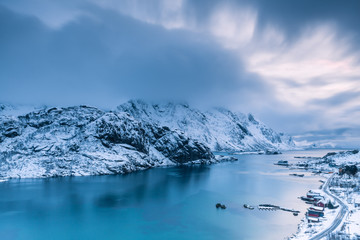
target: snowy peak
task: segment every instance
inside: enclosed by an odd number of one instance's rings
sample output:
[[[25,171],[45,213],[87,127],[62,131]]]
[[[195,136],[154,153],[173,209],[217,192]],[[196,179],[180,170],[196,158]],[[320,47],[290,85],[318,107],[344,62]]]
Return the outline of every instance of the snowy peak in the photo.
[[[0,178],[69,176],[123,173],[163,165],[199,162],[209,163],[217,161],[208,147],[200,142],[190,138],[179,131],[172,130],[167,127],[161,127],[154,123],[147,122],[135,118],[124,112],[103,111],[93,107],[81,106],[62,108],[48,108],[17,116],[0,113]]]
[[[139,100],[132,100],[117,107],[117,110],[127,112],[135,118],[169,127],[171,129],[180,129],[185,135],[204,143],[214,151],[248,151],[289,149],[295,147],[292,138],[285,135],[277,133],[267,126],[254,118],[251,114],[247,115],[240,113],[236,113],[224,108],[213,108],[207,111],[201,111],[195,108],[190,107],[188,104],[167,102],[168,103],[156,103],[152,104]]]

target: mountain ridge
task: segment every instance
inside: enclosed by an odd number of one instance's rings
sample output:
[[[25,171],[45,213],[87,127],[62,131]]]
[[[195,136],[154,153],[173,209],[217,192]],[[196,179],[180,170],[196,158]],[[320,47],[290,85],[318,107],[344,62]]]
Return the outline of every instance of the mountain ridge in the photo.
[[[141,100],[131,100],[112,110],[102,110],[98,108],[83,105],[70,107],[33,107],[25,106],[19,107],[0,104],[0,178],[22,178],[116,174],[126,173],[158,166],[200,163],[209,164],[233,159],[213,154],[212,151],[277,151],[291,148],[293,144],[291,137],[277,133],[257,120],[250,114],[234,113],[224,108],[216,108],[206,111],[201,111],[183,103],[174,103],[150,104]]]
[[[125,173],[157,166],[194,163],[213,163],[217,161],[211,151],[204,144],[184,136],[181,132],[136,120],[125,112],[104,111],[94,107],[80,106],[62,108],[56,107],[43,109],[19,115],[5,115],[0,111],[0,178],[23,178],[69,176],[99,175]]]
[[[284,134],[276,132],[258,120],[251,114],[235,113],[225,108],[212,108],[206,111],[201,111],[191,107],[187,104],[170,102],[164,103],[149,103],[142,100],[131,100],[118,106],[116,110],[127,112],[135,118],[141,119],[174,129],[178,129],[188,136],[206,144],[213,151],[254,151],[269,150],[273,151],[294,149],[295,145],[291,137]]]

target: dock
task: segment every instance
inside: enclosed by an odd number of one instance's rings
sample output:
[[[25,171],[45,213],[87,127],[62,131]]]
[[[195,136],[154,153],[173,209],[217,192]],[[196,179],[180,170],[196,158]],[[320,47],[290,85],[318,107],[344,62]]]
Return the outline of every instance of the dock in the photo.
[[[270,204],[259,204],[258,207],[259,210],[266,210],[273,211],[280,210],[293,213],[298,214],[300,213],[300,211],[292,209],[284,208],[276,205]]]
[[[282,208],[280,208],[281,210],[293,213],[299,214],[300,212],[300,211],[292,209]]]

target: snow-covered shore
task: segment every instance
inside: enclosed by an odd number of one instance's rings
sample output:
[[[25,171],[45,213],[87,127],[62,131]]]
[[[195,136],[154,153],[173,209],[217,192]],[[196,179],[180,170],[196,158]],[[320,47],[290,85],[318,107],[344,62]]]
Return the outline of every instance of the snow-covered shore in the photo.
[[[288,239],[296,240],[317,239],[360,239],[360,173],[353,174],[349,171],[345,172],[346,166],[357,166],[360,170],[360,154],[358,150],[346,151],[335,153],[329,153],[321,158],[308,158],[303,162],[298,163],[297,166],[304,167],[316,174],[319,174],[326,179],[326,183],[322,186],[327,189],[316,190],[333,202],[337,202],[341,205],[336,209],[325,209],[324,213],[324,217],[320,218],[320,222],[316,223],[309,223],[307,217],[304,217],[298,227],[298,232]],[[342,215],[341,211],[345,212]]]

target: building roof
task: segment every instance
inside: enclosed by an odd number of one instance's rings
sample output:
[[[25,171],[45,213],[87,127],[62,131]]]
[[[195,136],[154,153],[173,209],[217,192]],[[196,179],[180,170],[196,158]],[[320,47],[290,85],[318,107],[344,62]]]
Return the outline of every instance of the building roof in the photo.
[[[309,208],[317,211],[324,211],[324,209],[325,208],[316,206],[312,206]]]
[[[318,217],[314,217],[308,216],[307,219],[313,221],[319,221],[319,218]]]

